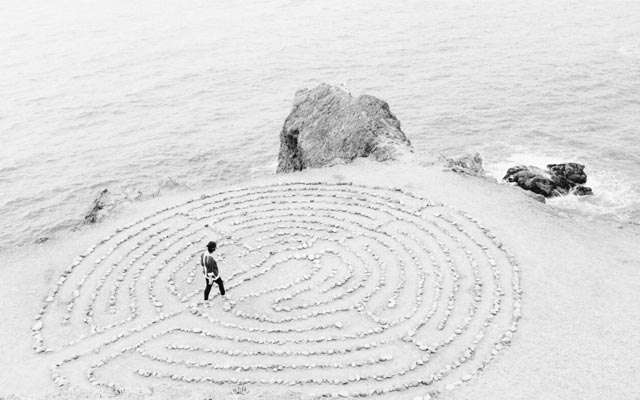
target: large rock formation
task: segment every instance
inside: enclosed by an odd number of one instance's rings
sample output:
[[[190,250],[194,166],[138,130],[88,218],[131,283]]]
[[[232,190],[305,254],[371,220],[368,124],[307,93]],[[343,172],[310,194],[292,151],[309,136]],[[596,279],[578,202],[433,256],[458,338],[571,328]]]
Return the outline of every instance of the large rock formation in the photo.
[[[410,142],[400,128],[400,122],[391,112],[387,103],[370,95],[361,95],[355,98],[349,93],[341,88],[321,83],[317,88],[300,90],[296,93],[292,111],[285,121],[280,137],[280,147],[277,172],[288,172],[311,168],[347,163],[358,157],[373,157],[376,161],[396,160],[413,152]]]
[[[578,195],[588,195],[593,194],[591,188],[581,185],[587,182],[587,177],[584,171],[584,165],[575,163],[563,163],[561,164],[551,164],[547,165],[547,170],[532,166],[516,166],[509,169],[503,179],[509,182],[515,183],[522,188],[547,197],[551,197],[565,195],[571,193]]]

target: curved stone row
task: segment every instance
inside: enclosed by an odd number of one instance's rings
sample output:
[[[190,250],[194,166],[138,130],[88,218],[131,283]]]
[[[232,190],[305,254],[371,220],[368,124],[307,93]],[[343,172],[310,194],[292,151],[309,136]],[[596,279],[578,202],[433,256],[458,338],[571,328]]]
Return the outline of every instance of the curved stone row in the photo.
[[[33,327],[34,350],[56,356],[51,376],[58,385],[95,385],[117,392],[169,381],[179,385],[210,387],[228,391],[241,384],[246,391],[297,389],[320,396],[386,396],[411,398],[451,390],[476,376],[512,341],[521,312],[521,293],[518,263],[495,236],[470,215],[399,190],[344,184],[298,182],[235,189],[209,195],[161,210],[115,231],[75,259],[63,273],[46,299]],[[223,300],[216,292],[208,303],[201,301],[203,281],[197,261],[206,241],[216,239],[220,247],[216,254],[228,292]],[[83,380],[76,371],[86,371]]]

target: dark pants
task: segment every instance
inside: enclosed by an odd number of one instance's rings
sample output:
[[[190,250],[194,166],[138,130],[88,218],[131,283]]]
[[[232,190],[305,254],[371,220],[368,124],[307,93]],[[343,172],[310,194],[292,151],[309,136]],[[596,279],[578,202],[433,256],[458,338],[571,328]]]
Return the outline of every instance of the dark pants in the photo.
[[[208,300],[209,296],[212,286],[213,282],[217,283],[221,295],[224,296],[225,294],[225,290],[224,285],[222,280],[219,276],[217,280],[211,281],[209,279],[205,279],[206,283],[206,287],[204,293],[204,300]]]

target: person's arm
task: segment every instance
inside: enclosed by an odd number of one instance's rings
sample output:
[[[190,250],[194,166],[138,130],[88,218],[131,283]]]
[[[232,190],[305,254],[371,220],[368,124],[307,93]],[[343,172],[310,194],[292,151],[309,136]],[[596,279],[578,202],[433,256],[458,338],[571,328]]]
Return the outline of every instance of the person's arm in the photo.
[[[213,263],[213,271],[214,279],[215,279],[219,278],[220,274],[219,275],[218,265],[215,259],[212,259]]]

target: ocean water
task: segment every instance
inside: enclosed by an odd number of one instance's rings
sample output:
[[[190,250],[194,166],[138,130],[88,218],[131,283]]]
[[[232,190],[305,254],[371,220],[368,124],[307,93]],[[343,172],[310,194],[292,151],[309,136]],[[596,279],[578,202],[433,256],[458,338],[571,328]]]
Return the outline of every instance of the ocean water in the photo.
[[[583,162],[596,196],[584,198],[569,197],[551,201],[550,205],[582,217],[640,222],[640,2],[607,0],[499,1],[422,1],[336,0],[186,1],[8,1],[2,2],[0,10],[0,249],[61,233],[80,224],[97,193],[105,187],[129,202],[178,190],[196,190],[275,173],[278,136],[296,90],[323,82],[345,85],[353,94],[368,93],[387,100],[418,152],[451,155],[480,151],[490,174],[500,178],[509,166],[521,163],[543,166],[548,162]]]

